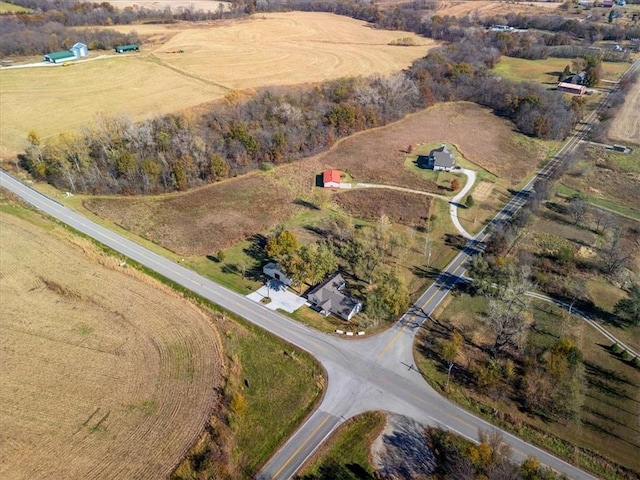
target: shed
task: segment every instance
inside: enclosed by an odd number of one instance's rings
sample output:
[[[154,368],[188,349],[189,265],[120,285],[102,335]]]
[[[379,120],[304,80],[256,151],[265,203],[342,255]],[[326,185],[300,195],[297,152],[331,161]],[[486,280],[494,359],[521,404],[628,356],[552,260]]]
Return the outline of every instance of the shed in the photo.
[[[338,170],[328,170],[323,173],[323,188],[339,188],[341,180],[340,173]]]
[[[75,54],[71,51],[67,50],[68,51],[62,51],[49,53],[44,56],[44,61],[52,63],[64,63],[62,62],[73,60],[77,58]]]
[[[130,44],[126,45],[120,45],[115,47],[115,51],[118,53],[123,53],[135,51],[139,51],[139,45],[137,44]]]
[[[291,279],[287,277],[278,264],[274,262],[268,262],[263,268],[263,273],[267,276],[277,281],[282,283],[287,286],[291,286]]]
[[[558,84],[557,89],[559,91],[580,95],[585,94],[587,90],[584,85],[571,84],[571,83],[562,82]]]
[[[70,50],[77,58],[84,57],[88,56],[88,48],[86,44],[79,42],[77,42],[72,46]]]

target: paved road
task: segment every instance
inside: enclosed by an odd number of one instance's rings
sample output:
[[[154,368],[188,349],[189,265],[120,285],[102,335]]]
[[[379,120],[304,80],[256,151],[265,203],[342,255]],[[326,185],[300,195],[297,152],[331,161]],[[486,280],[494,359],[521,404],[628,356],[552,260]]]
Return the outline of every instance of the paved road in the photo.
[[[409,416],[423,423],[445,427],[471,439],[476,438],[479,429],[492,429],[491,425],[456,406],[436,393],[423,379],[413,365],[412,350],[412,337],[418,327],[413,318],[425,319],[424,315],[407,314],[395,327],[384,333],[362,341],[349,341],[319,332],[289,319],[219,285],[93,222],[25,185],[1,170],[0,184],[39,209],[154,271],[235,313],[314,355],[325,368],[329,381],[325,397],[319,408],[272,458],[258,475],[262,479],[288,479],[295,473],[304,461],[337,426],[354,415],[371,410],[384,410]],[[505,436],[518,456],[536,455],[543,463],[565,472],[573,478],[584,479],[596,478],[505,432]],[[464,258],[460,254],[432,289],[417,303],[430,311],[443,299],[458,275],[462,274]]]
[[[432,285],[391,330],[365,340],[349,342],[314,330],[291,320],[221,286],[95,223],[28,187],[1,170],[0,184],[39,209],[188,289],[233,312],[314,355],[326,370],[329,381],[325,396],[320,406],[299,429],[267,463],[258,475],[259,479],[289,479],[308,457],[337,426],[350,417],[369,410],[385,410],[414,418],[419,422],[448,428],[470,439],[476,438],[479,429],[491,429],[495,427],[465,411],[442,397],[428,385],[414,367],[412,353],[414,336],[419,327],[436,308],[464,273],[466,260],[482,248],[494,228],[500,228],[526,201],[536,180],[550,175],[586,134],[596,117],[596,111],[587,120],[587,125],[574,133],[560,151],[496,216],[489,225],[470,241]],[[576,479],[592,479],[596,478],[506,432],[501,432],[519,458],[533,454],[543,463]],[[609,97],[599,105],[597,112],[605,108]],[[632,67],[638,69],[639,61]]]

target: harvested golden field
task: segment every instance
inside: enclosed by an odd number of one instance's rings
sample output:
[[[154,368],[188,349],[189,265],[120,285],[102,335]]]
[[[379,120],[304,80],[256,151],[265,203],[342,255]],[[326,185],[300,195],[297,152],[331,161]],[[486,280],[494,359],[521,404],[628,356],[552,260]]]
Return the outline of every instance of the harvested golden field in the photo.
[[[611,139],[640,144],[640,80],[638,78],[626,95],[624,103],[610,126],[608,134]]]
[[[161,114],[179,111],[221,98],[231,90],[253,89],[258,87],[301,84],[354,75],[388,74],[405,68],[415,59],[425,55],[435,42],[407,32],[372,29],[364,22],[332,14],[292,12],[260,15],[234,22],[188,24],[119,26],[118,30],[129,32],[134,29],[143,37],[150,34],[153,43],[143,44],[141,54],[112,55],[97,59],[100,53],[90,51],[90,61],[75,62],[66,68],[52,65],[40,68],[5,68],[0,70],[0,159],[6,159],[22,151],[28,132],[34,129],[44,138],[65,132],[76,131],[93,120],[97,113],[128,115],[137,120]],[[412,37],[418,46],[409,47],[387,45],[392,41],[403,37]]]
[[[438,6],[437,11],[439,14],[459,17],[469,15],[477,15],[481,17],[488,17],[492,16],[505,15],[509,13],[522,14],[538,14],[543,15],[553,13],[552,10],[557,10],[561,4],[553,2],[517,2],[495,1],[450,1],[444,0],[438,2]]]
[[[115,258],[104,256],[89,242],[69,234],[33,213],[4,201],[0,207],[0,279],[1,314],[0,319],[0,406],[0,477],[4,479],[33,478],[166,478],[202,432],[218,400],[215,388],[222,384],[222,352],[218,335],[207,316],[175,293],[136,271],[120,268]]]
[[[516,184],[535,170],[547,153],[545,144],[514,132],[511,123],[494,115],[487,109],[471,103],[462,102],[437,105],[393,124],[346,138],[327,153],[279,167],[267,173],[257,172],[183,193],[152,197],[87,197],[82,204],[91,211],[133,232],[182,255],[214,255],[217,251],[259,233],[265,232],[304,209],[300,204],[312,198],[316,174],[327,168],[336,168],[351,174],[357,182],[379,183],[436,192],[437,184],[408,170],[404,165],[407,146],[427,142],[444,142],[454,144],[466,159]],[[379,199],[391,192],[383,191],[355,194]],[[358,210],[371,201],[358,198]],[[428,201],[425,197],[418,200],[421,208]]]
[[[121,9],[128,7],[138,6],[150,9],[159,9],[161,10],[169,6],[174,11],[180,8],[188,8],[192,10],[217,11],[219,4],[227,5],[230,2],[219,2],[215,0],[187,0],[183,1],[179,0],[110,0],[109,3]]]

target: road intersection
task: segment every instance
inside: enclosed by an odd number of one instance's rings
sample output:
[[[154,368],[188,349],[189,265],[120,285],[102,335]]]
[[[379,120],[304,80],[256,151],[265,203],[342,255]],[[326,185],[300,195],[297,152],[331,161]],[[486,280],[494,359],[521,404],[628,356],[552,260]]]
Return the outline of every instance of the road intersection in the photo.
[[[325,368],[328,378],[327,390],[319,407],[262,468],[257,477],[261,480],[290,479],[304,462],[331,432],[347,419],[369,410],[383,410],[412,417],[419,422],[449,429],[467,438],[476,439],[479,431],[497,428],[462,409],[441,396],[427,384],[413,365],[413,344],[415,334],[463,275],[467,260],[480,250],[494,229],[498,229],[524,205],[537,179],[549,176],[588,133],[588,124],[594,122],[609,100],[607,96],[587,119],[587,127],[576,130],[555,157],[545,165],[531,181],[507,203],[488,225],[465,246],[431,286],[392,328],[378,335],[358,341],[349,341],[318,331],[289,319],[219,285],[180,265],[145,248],[107,229],[27,186],[4,171],[0,171],[0,185],[51,216],[102,243],[187,289],[265,329],[313,355]],[[591,480],[595,477],[505,431],[500,431],[519,459],[532,455],[555,470],[566,473],[570,478]],[[639,61],[629,70],[638,69]]]

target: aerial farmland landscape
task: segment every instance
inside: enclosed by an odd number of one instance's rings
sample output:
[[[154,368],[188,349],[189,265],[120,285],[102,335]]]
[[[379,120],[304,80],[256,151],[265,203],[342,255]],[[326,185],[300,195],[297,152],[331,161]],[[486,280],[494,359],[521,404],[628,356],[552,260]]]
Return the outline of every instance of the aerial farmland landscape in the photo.
[[[475,0],[322,0],[152,1],[11,0],[0,2],[0,473],[2,479],[345,479],[634,480],[640,475],[640,3],[625,1],[510,2]]]

